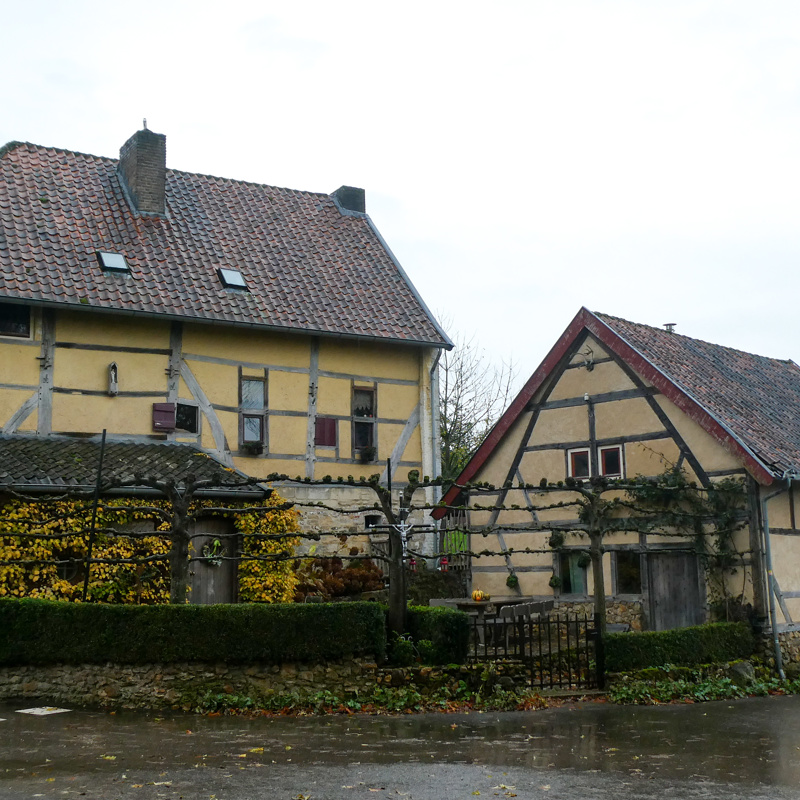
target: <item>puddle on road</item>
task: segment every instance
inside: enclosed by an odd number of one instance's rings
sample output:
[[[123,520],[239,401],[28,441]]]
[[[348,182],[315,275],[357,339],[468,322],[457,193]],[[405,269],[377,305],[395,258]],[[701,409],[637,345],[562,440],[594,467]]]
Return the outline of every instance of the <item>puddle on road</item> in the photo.
[[[24,769],[47,759],[49,773],[72,771],[78,765],[95,772],[163,764],[238,769],[274,764],[320,763],[335,765],[416,762],[441,763],[627,773],[666,779],[697,779],[746,784],[800,785],[800,697],[775,697],[681,706],[640,707],[587,704],[545,711],[483,714],[270,718],[162,716],[134,713],[76,712],[44,718],[15,716],[3,726],[3,761],[6,769]]]

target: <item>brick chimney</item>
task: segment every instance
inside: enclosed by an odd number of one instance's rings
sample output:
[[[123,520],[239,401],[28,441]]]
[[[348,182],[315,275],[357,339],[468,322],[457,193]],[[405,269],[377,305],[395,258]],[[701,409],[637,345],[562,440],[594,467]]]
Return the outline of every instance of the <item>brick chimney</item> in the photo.
[[[118,172],[136,210],[143,214],[164,216],[165,212],[166,139],[165,135],[155,133],[145,128],[135,133],[121,148]]]
[[[341,210],[365,213],[365,192],[363,189],[349,186],[342,186],[331,195]]]

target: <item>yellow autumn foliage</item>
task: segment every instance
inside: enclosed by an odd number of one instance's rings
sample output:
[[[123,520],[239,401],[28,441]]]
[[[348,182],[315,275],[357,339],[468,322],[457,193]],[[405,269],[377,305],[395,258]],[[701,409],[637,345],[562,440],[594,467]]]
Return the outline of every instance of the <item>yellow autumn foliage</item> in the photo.
[[[88,531],[91,525],[91,502],[83,500],[44,500],[34,503],[13,500],[0,508],[0,562],[19,560],[34,562],[29,564],[0,564],[0,597],[29,597],[56,600],[81,600],[83,586],[83,563],[87,550]],[[156,507],[168,510],[167,502],[132,498],[105,501],[98,510],[93,558],[118,560],[166,555],[170,551],[169,528],[151,508]],[[156,604],[169,602],[169,562],[165,560],[137,564],[92,564],[88,595],[91,600],[112,603]],[[299,542],[298,536],[281,539],[253,539],[249,534],[293,533],[299,531],[298,514],[294,509],[247,513],[248,504],[240,504],[241,511],[228,514],[242,538],[242,554],[266,555],[292,553]],[[241,561],[239,565],[239,596],[242,601],[265,602],[292,602],[297,581],[291,559],[276,561]],[[286,501],[274,492],[264,505],[279,507]],[[215,504],[210,501],[200,501],[193,506],[193,512]],[[111,535],[103,529],[131,533],[139,536]],[[18,534],[54,536],[59,538],[35,538]],[[76,563],[49,563],[74,559]]]

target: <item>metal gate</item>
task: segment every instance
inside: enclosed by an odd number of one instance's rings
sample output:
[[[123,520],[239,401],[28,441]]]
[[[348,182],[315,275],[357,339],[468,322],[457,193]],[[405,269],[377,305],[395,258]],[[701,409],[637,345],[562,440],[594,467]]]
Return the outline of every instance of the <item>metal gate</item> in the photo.
[[[472,661],[514,660],[526,664],[531,687],[546,689],[581,689],[604,688],[604,656],[601,636],[594,616],[567,613],[526,616],[510,614],[504,616],[502,612],[495,616],[474,617],[472,621],[470,656]]]

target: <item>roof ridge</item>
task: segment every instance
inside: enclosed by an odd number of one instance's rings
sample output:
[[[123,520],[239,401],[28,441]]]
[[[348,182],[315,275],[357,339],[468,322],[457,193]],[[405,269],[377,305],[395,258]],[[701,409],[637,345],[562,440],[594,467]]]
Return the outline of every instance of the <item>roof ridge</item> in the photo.
[[[226,182],[244,186],[252,186],[289,192],[295,194],[302,194],[320,197],[330,198],[332,194],[319,191],[292,188],[259,182],[188,170],[166,167],[166,172]],[[0,158],[21,146],[36,149],[100,160],[119,163],[119,158],[98,155],[69,149],[37,144],[31,142],[13,140],[0,147]]]
[[[594,312],[590,312],[598,317],[601,321],[611,320],[654,331],[660,334],[666,334],[713,347],[722,349],[733,353],[737,353],[782,364],[791,364],[797,368],[800,368],[792,359],[783,359],[771,356],[764,355],[732,347],[674,331],[670,332],[662,328],[651,325],[636,322],[601,312]],[[621,335],[620,331],[614,331]]]

